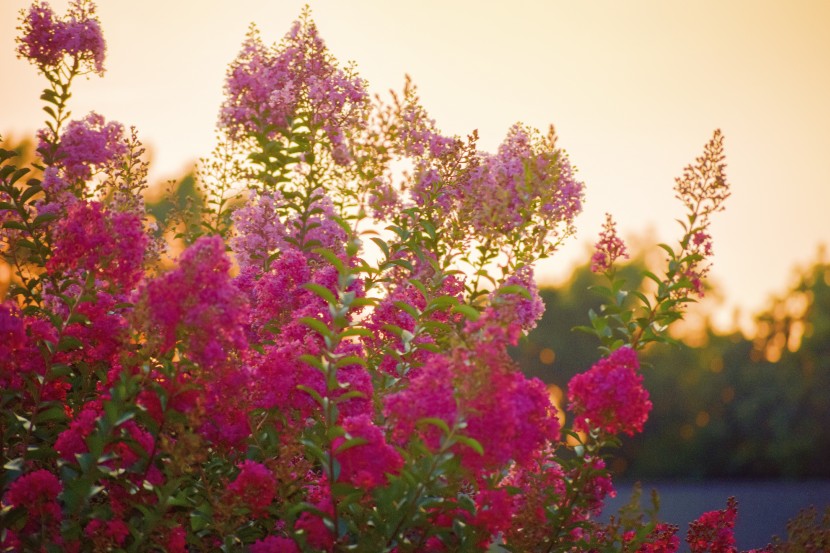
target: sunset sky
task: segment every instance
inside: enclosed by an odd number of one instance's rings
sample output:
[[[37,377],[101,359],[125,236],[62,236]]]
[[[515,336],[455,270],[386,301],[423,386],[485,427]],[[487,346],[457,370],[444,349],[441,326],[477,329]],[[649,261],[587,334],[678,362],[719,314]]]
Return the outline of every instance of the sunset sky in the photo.
[[[580,234],[562,254],[541,266],[541,280],[563,277],[576,259],[584,260],[585,243],[595,241],[605,212],[613,212],[625,236],[645,236],[653,242],[674,239],[682,209],[673,196],[674,177],[699,154],[715,128],[723,129],[732,195],[712,228],[716,254],[712,277],[725,296],[719,319],[727,322],[735,306],[750,314],[762,306],[769,295],[787,289],[794,267],[814,261],[818,246],[830,238],[830,1],[686,1],[459,1],[311,0],[312,15],[333,54],[342,62],[354,60],[373,93],[402,88],[405,73],[411,75],[426,108],[445,134],[463,134],[478,128],[483,149],[494,150],[516,120],[544,129],[552,122],[588,190],[585,212],[578,220]],[[99,12],[108,46],[106,77],[79,81],[71,104],[76,117],[93,110],[138,129],[154,153],[151,181],[180,176],[196,158],[210,152],[226,66],[237,53],[249,23],[255,21],[267,41],[279,41],[305,2],[282,0],[189,1],[171,0],[99,0]],[[0,132],[14,138],[33,133],[44,119],[38,96],[45,83],[35,69],[13,55],[19,10],[30,3],[20,0],[1,0],[0,5]],[[55,1],[53,7],[62,14],[68,2]]]

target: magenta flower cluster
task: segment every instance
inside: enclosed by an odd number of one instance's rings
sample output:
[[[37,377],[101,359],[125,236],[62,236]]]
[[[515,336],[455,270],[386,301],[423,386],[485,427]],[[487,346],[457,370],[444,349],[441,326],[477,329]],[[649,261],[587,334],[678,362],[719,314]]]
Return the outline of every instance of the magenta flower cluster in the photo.
[[[95,171],[103,168],[115,162],[127,153],[127,148],[123,140],[124,128],[119,122],[106,122],[103,116],[92,112],[82,119],[70,121],[66,128],[63,132],[55,156],[58,161],[58,166],[62,168],[64,178],[72,182],[79,180],[86,181],[90,179]],[[41,141],[41,149],[45,149],[45,144]]]
[[[596,273],[603,273],[609,271],[616,261],[621,258],[628,258],[628,252],[625,244],[617,233],[616,224],[610,214],[606,214],[606,220],[600,235],[600,239],[595,245],[595,251],[591,260],[591,270]]]
[[[635,351],[628,347],[622,347],[596,363],[590,370],[571,379],[568,390],[569,408],[575,415],[574,428],[586,432],[596,428],[613,435],[623,432],[631,436],[636,432],[641,432],[652,406],[648,392],[642,387],[643,378],[639,372],[639,362]]]
[[[240,137],[253,133],[273,139],[278,136],[291,140],[291,126],[298,121],[324,131],[332,146],[331,155],[336,163],[344,165],[351,161],[346,135],[362,118],[368,99],[363,80],[336,66],[314,24],[307,20],[295,23],[280,45],[269,47],[264,44],[255,28],[251,29],[239,55],[229,68],[225,87],[226,99],[220,114],[220,125],[228,130],[231,136]]]
[[[18,38],[18,55],[30,60],[44,72],[57,68],[67,56],[84,71],[88,71],[103,75],[106,46],[99,22],[94,16],[94,5],[88,0],[73,0],[66,18],[61,19],[56,16],[47,2],[33,3],[25,14],[22,29],[22,36]]]

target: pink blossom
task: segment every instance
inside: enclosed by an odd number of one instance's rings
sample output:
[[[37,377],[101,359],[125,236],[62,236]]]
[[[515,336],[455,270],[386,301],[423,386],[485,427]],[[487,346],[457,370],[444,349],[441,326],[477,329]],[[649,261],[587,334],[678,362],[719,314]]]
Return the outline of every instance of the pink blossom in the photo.
[[[631,435],[642,430],[652,406],[648,393],[642,386],[643,377],[638,372],[639,362],[635,351],[627,346],[614,351],[609,357],[600,360],[588,371],[575,376],[570,380],[568,393],[569,409],[575,414],[574,429],[584,431],[599,429],[609,434],[617,434],[621,432]]]
[[[310,114],[309,124],[323,128],[335,151],[341,151],[334,158],[335,163],[349,162],[345,138],[350,129],[360,125],[368,97],[363,81],[350,73],[338,68],[312,22],[306,19],[295,24],[279,46],[265,47],[256,29],[251,29],[239,55],[229,68],[225,87],[226,99],[220,115],[220,124],[236,137],[262,132],[272,139],[285,132],[293,117]]]
[[[582,517],[586,521],[590,514],[600,516],[606,497],[616,497],[616,492],[610,475],[602,458],[586,456],[583,463],[576,466],[568,476],[574,481],[579,481],[582,485],[574,493],[585,506],[587,511],[576,510],[576,518]]]
[[[336,212],[332,201],[323,188],[317,188],[311,192],[312,201],[305,213],[298,213],[286,221],[286,226],[292,243],[299,248],[307,251],[313,248],[326,248],[339,255],[343,254],[347,236],[344,230],[336,221]]]
[[[737,502],[734,497],[730,497],[727,502],[727,509],[707,512],[689,525],[689,529],[686,540],[690,547],[692,553],[734,553],[738,550],[735,545],[734,528],[737,516]]]
[[[116,457],[111,464],[116,467],[128,469],[138,462],[144,457],[149,457],[153,451],[155,439],[152,434],[140,426],[134,420],[129,420],[118,427],[120,431],[121,439],[107,447],[107,451],[114,453]]]
[[[103,75],[104,69],[103,65],[106,47],[98,19],[94,17],[95,5],[89,0],[76,0],[71,3],[66,19],[58,19],[47,2],[33,3],[28,10],[21,12],[22,20],[22,36],[18,38],[18,56],[27,58],[45,72],[55,68],[68,56],[77,61],[83,71],[88,71]]]
[[[537,379],[528,380],[516,368],[505,351],[506,341],[496,345],[488,342],[474,344],[470,350],[459,348],[449,357],[439,354],[431,354],[423,366],[412,371],[407,388],[385,398],[385,412],[393,425],[393,437],[400,442],[412,438],[420,418],[440,418],[451,427],[462,420],[466,425],[464,434],[478,441],[484,451],[483,456],[468,446],[459,446],[458,452],[465,466],[477,473],[503,466],[511,460],[526,462],[534,450],[548,440],[556,441],[559,436],[559,423],[544,384]],[[432,448],[437,447],[441,435],[437,428],[424,426],[418,435]]]
[[[341,418],[371,413],[373,392],[371,376],[359,363],[338,368],[337,381],[341,388],[332,392],[328,391],[324,374],[299,358],[304,354],[319,354],[321,347],[318,337],[309,331],[302,341],[294,339],[280,339],[272,346],[267,347],[265,355],[252,357],[251,369],[256,383],[250,384],[257,406],[267,409],[277,408],[288,420],[297,419],[301,420],[318,411],[319,405],[309,393],[300,387],[312,390],[321,395],[335,398],[347,392],[358,392],[361,394],[338,403]],[[341,355],[362,355],[358,344],[340,346],[337,353]],[[302,428],[290,425],[285,431],[293,433]]]
[[[334,513],[334,506],[331,499],[330,491],[327,485],[318,487],[315,494],[309,493],[308,500],[317,512],[307,511],[302,512],[295,523],[295,530],[303,532],[307,543],[315,550],[329,552],[333,550],[335,536],[323,520],[324,515],[330,519]]]
[[[551,403],[545,386],[540,380],[527,378],[510,364],[505,354],[504,359],[486,358],[487,369],[467,373],[460,367],[456,369],[459,374],[463,374],[459,402],[459,407],[467,424],[465,434],[477,440],[483,448],[484,454],[480,455],[470,448],[461,448],[460,453],[463,463],[477,473],[504,466],[513,460],[521,464],[529,461],[534,451],[547,441],[558,441],[560,429],[555,407]]]
[[[658,523],[652,531],[646,538],[646,542],[641,545],[636,553],[676,553],[679,548],[679,537],[676,535],[679,527],[663,523]]]
[[[251,553],[300,553],[300,550],[295,541],[289,538],[277,536],[269,536],[261,540],[258,540],[251,545],[250,550]]]
[[[123,310],[117,309],[118,299],[112,295],[98,291],[93,301],[85,301],[76,305],[74,312],[87,318],[87,322],[82,323],[78,322],[67,325],[64,330],[64,335],[76,338],[83,344],[83,348],[68,351],[64,353],[65,360],[82,361],[88,363],[105,362],[111,366],[114,366],[128,338],[128,329],[129,325]]]
[[[29,390],[24,384],[29,379],[36,376],[39,378],[45,376],[47,367],[40,346],[46,341],[56,343],[58,339],[55,327],[47,320],[33,316],[23,316],[17,304],[12,301],[0,302],[0,388],[20,391],[28,402],[33,399]],[[60,401],[64,399],[68,384],[59,379],[44,381],[41,400],[53,399]]]
[[[186,532],[182,526],[176,526],[169,531],[166,537],[165,550],[169,553],[187,553],[186,538]]]
[[[411,374],[407,388],[387,396],[384,401],[384,413],[390,420],[393,438],[400,443],[405,443],[417,434],[430,448],[437,449],[441,438],[441,431],[434,426],[425,424],[419,427],[419,420],[426,418],[435,418],[443,420],[450,426],[454,425],[457,415],[457,407],[454,393],[452,365],[449,359],[437,354],[429,355],[425,364]]]
[[[478,236],[496,238],[526,227],[544,229],[544,235],[560,240],[574,232],[574,218],[581,212],[584,185],[573,179],[571,167],[563,152],[555,148],[555,138],[552,133],[544,139],[518,124],[511,128],[496,154],[481,154],[469,171],[469,178],[462,182],[459,192],[461,200],[460,211]],[[481,202],[481,198],[487,198],[487,202]]]
[[[130,533],[129,527],[123,520],[117,519],[106,521],[98,519],[94,519],[87,524],[84,530],[85,535],[94,542],[97,546],[102,548],[106,547],[111,548],[112,546],[121,547]]]
[[[346,437],[336,438],[332,443],[336,458],[341,466],[341,479],[368,490],[387,483],[387,474],[398,474],[403,466],[403,460],[398,452],[391,446],[387,444],[383,431],[373,423],[370,417],[365,415],[346,418],[342,423],[343,429],[347,432]],[[362,444],[351,446],[345,449],[340,449],[348,438],[356,438],[364,440]]]
[[[252,265],[263,267],[271,254],[286,248],[287,244],[285,239],[288,234],[286,229],[280,218],[283,199],[280,193],[278,191],[271,193],[252,194],[248,204],[234,212],[232,216],[236,233],[231,242],[238,263],[243,269]]]
[[[95,429],[98,418],[103,410],[102,406],[100,401],[93,400],[84,405],[80,412],[73,418],[68,428],[59,434],[55,443],[54,448],[61,458],[68,461],[74,461],[76,455],[88,452],[88,447],[86,444],[86,439]]]
[[[357,417],[362,415],[371,416],[374,410],[373,403],[374,392],[371,375],[365,367],[360,364],[356,363],[338,368],[337,373],[338,384],[343,387],[335,394],[335,398],[346,393],[358,393],[359,395],[338,403],[339,412],[341,418]],[[337,353],[341,355],[353,355],[359,358],[365,358],[365,354],[358,343],[345,343],[339,347]]]
[[[59,538],[59,528],[62,517],[61,507],[58,503],[58,496],[62,491],[62,485],[56,476],[47,470],[39,469],[21,476],[10,485],[3,498],[3,503],[11,507],[24,509],[27,514],[26,523],[22,530],[24,535],[34,535],[42,532],[46,536],[50,536],[54,539]]]
[[[434,120],[430,118],[424,109],[418,102],[414,87],[408,79],[404,91],[406,98],[406,104],[402,109],[400,116],[400,140],[403,145],[403,153],[412,156],[430,158],[439,158],[457,153],[462,144],[459,138],[443,136],[437,128]]]
[[[104,117],[92,111],[84,119],[70,121],[61,135],[55,157],[59,166],[63,168],[67,179],[71,181],[82,180],[88,180],[93,174],[93,170],[98,170],[108,166],[127,154],[128,149],[124,139],[124,128],[122,124],[114,121],[106,122]],[[43,137],[41,137],[41,151],[45,148]]]
[[[250,460],[246,460],[238,465],[240,471],[237,476],[227,487],[231,500],[251,510],[255,517],[263,516],[267,508],[272,502],[276,494],[276,479],[271,471],[260,463]]]
[[[231,267],[222,239],[217,236],[205,236],[200,238],[181,255],[177,268],[147,283],[144,292],[144,304],[151,328],[150,335],[160,336],[162,349],[167,350],[173,347],[180,333],[187,346],[188,353],[193,360],[208,367],[223,363],[232,350],[246,347],[246,340],[241,326],[247,313],[247,302],[228,274]]]
[[[475,496],[476,512],[472,522],[487,532],[489,536],[494,536],[502,532],[507,532],[511,525],[516,506],[515,498],[504,488],[480,490]],[[485,547],[490,544],[479,544]]]
[[[28,341],[23,317],[18,306],[13,301],[7,301],[0,304],[0,359],[4,359],[9,357],[16,351],[26,346]]]
[[[604,223],[603,230],[600,235],[600,239],[595,246],[595,252],[592,257],[591,267],[591,271],[595,273],[600,273],[607,272],[613,265],[616,260],[620,258],[628,258],[628,253],[625,244],[618,236],[616,232],[616,224],[610,214],[606,214],[606,222]]]
[[[544,313],[545,305],[539,294],[534,277],[534,272],[532,266],[524,266],[508,277],[501,286],[492,296],[492,305],[498,313],[498,317],[508,324],[517,323],[527,333],[534,329]],[[509,286],[520,286],[526,290],[528,297],[520,293],[511,292],[503,293],[504,288]]]
[[[50,166],[45,169],[41,185],[43,189],[52,200],[43,204],[39,211],[43,213],[45,209],[54,208],[53,204],[58,203],[68,195],[74,200],[74,196],[71,193],[72,189],[71,184],[66,181],[59,173],[58,167]]]
[[[252,267],[246,268],[236,280],[237,286],[247,294],[252,308],[250,315],[250,328],[252,337],[261,339],[274,332],[275,328],[283,327],[292,321],[294,311],[310,303],[321,303],[312,293],[301,287],[312,280],[312,274],[306,255],[294,248],[288,248],[272,263],[269,271],[264,273]]]
[[[50,273],[82,270],[94,274],[98,278],[128,291],[142,277],[145,247],[148,241],[140,218],[133,213],[110,212],[99,203],[76,202],[70,206],[65,217],[57,223],[55,231],[56,236],[53,255],[46,265]]]

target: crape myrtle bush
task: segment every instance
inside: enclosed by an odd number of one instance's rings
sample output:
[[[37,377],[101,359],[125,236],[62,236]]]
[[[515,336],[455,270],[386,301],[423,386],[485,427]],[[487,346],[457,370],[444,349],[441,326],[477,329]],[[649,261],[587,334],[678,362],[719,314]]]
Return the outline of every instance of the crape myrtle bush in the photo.
[[[666,330],[701,287],[711,251],[708,223],[728,195],[719,131],[675,185],[686,210],[680,243],[664,247],[668,261],[649,294],[626,290],[612,263],[626,252],[609,217],[593,258],[594,269],[607,275],[606,304],[585,329],[599,337],[603,359],[570,382],[567,418],[554,406],[542,382],[524,377],[506,353],[537,321],[543,310],[534,282],[533,265],[572,235],[584,192],[554,134],[514,125],[495,154],[478,151],[475,137],[444,137],[422,108],[411,83],[388,100],[372,99],[354,69],[337,65],[305,12],[278,45],[267,46],[253,27],[228,71],[215,154],[201,169],[206,206],[177,230],[186,247],[166,266],[162,233],[148,218],[141,198],[147,169],[137,132],[94,113],[72,120],[68,107],[72,81],[81,75],[103,74],[105,44],[92,2],[76,0],[62,18],[41,2],[22,13],[17,53],[34,64],[49,84],[41,96],[48,119],[39,134],[38,161],[33,167],[16,166],[17,151],[0,149],[0,248],[15,277],[0,310],[0,389],[3,474],[0,543],[3,551],[389,551],[677,551],[679,530],[645,514],[635,502],[608,523],[599,520],[605,498],[615,493],[605,461],[620,435],[640,432],[652,407],[640,373],[638,350],[666,337]],[[693,551],[734,551],[735,505],[707,514],[691,525],[686,539]]]

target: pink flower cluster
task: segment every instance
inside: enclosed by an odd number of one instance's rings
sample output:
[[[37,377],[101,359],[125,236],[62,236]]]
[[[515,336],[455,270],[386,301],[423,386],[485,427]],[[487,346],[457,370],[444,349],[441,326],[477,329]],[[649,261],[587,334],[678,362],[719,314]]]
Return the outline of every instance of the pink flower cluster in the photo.
[[[600,235],[600,239],[595,246],[595,252],[592,257],[591,262],[591,271],[595,273],[603,273],[608,271],[613,265],[616,260],[620,258],[628,258],[628,253],[624,242],[618,236],[616,230],[616,224],[610,214],[606,214],[606,220],[603,226],[603,230]]]
[[[648,537],[646,542],[641,545],[637,553],[674,553],[679,549],[680,541],[677,535],[678,527],[664,523],[658,523]],[[634,532],[630,532],[629,536]]]
[[[61,135],[55,157],[59,166],[63,168],[63,177],[72,182],[79,180],[88,180],[93,174],[93,170],[101,169],[110,165],[127,154],[127,146],[124,140],[124,128],[122,124],[115,121],[108,122],[99,114],[92,112],[82,119],[70,121]],[[44,150],[43,137],[39,149]]]
[[[68,274],[74,271],[85,271],[117,288],[129,291],[142,278],[145,249],[148,241],[139,215],[128,212],[111,212],[97,202],[88,203],[80,201],[69,206],[65,218],[58,221],[55,230],[56,237],[53,257],[47,262],[47,269],[53,273],[58,271]]]
[[[179,336],[183,336],[193,361],[210,368],[224,363],[234,349],[245,347],[246,341],[239,325],[247,313],[247,303],[241,292],[231,281],[229,274],[231,263],[225,252],[224,242],[217,236],[206,236],[199,239],[180,256],[178,268],[146,283],[143,295],[150,326],[148,338],[160,337],[163,351],[173,347]]]
[[[641,432],[652,406],[648,393],[642,386],[643,377],[638,373],[639,365],[636,352],[628,347],[622,347],[596,363],[589,371],[575,376],[571,379],[568,390],[569,408],[575,416],[574,429],[588,432],[597,429],[611,435],[623,432],[631,436],[636,432]]]
[[[559,437],[559,422],[544,384],[537,379],[528,379],[518,371],[506,353],[506,336],[495,323],[496,319],[483,316],[481,325],[472,325],[466,332],[471,336],[480,336],[467,348],[457,348],[449,355],[431,354],[423,366],[412,372],[407,388],[385,398],[385,412],[393,422],[395,439],[406,441],[417,435],[433,448],[439,444],[440,432],[434,427],[418,428],[424,418],[442,419],[449,427],[463,420],[466,427],[464,433],[478,442],[484,450],[483,456],[468,446],[458,451],[464,463],[473,473],[484,474],[513,460],[520,463],[527,462],[535,449],[548,441],[555,442]]]
[[[737,515],[737,502],[734,497],[730,497],[727,502],[727,506],[725,510],[712,511],[704,513],[695,521],[690,523],[686,541],[689,545],[692,553],[736,553],[737,549],[735,545],[734,528]]]
[[[88,71],[103,75],[106,46],[99,22],[94,16],[95,8],[89,0],[72,0],[66,19],[58,19],[47,2],[33,3],[27,12],[22,12],[22,36],[18,38],[18,54],[30,60],[44,72],[56,68],[68,55],[81,67]]]
[[[240,471],[236,478],[227,487],[230,501],[244,506],[251,509],[254,517],[264,516],[265,511],[275,498],[277,482],[272,472],[262,464],[251,460],[247,460],[238,465]]]
[[[61,507],[58,501],[58,496],[62,492],[63,486],[56,476],[46,469],[39,469],[21,476],[11,484],[3,497],[3,506],[23,509],[26,513],[26,523],[20,531],[20,535],[32,535],[36,533],[41,533],[50,541],[60,544],[60,524],[63,517]],[[16,541],[16,537],[12,539],[6,538],[10,541]]]
[[[255,29],[250,31],[239,55],[229,68],[225,87],[226,97],[220,116],[220,124],[236,137],[260,133],[272,139],[278,134],[286,137],[294,119],[303,118],[307,124],[322,127],[333,146],[333,159],[340,164],[347,163],[351,157],[344,150],[349,129],[359,124],[368,98],[363,81],[336,66],[314,24],[296,22],[280,46],[265,47]]]
[[[236,233],[231,243],[237,261],[242,269],[252,265],[264,266],[265,262],[270,255],[287,247],[285,239],[288,233],[281,219],[283,198],[279,190],[272,193],[251,193],[248,204],[234,211],[232,216]]]
[[[495,155],[482,154],[477,166],[472,169],[469,180],[461,189],[462,211],[469,217],[472,227],[481,235],[506,234],[523,225],[533,222],[545,227],[551,232],[562,226],[562,235],[567,236],[573,232],[573,219],[582,210],[583,184],[574,180],[569,163],[560,150],[556,150],[553,136],[541,139],[520,125],[514,125]],[[487,198],[487,202],[481,202],[481,198]]]
[[[507,327],[516,323],[524,333],[532,331],[544,314],[545,307],[534,278],[534,272],[532,266],[524,266],[506,278],[501,287],[492,296],[491,303]],[[512,287],[518,287],[523,290],[511,291]],[[523,291],[527,292],[526,297]]]
[[[347,436],[337,438],[332,442],[332,447],[341,466],[341,479],[368,491],[387,483],[387,474],[398,474],[403,466],[403,459],[395,448],[386,443],[384,431],[373,423],[368,415],[344,418],[342,425]],[[346,446],[346,439],[358,439],[364,442],[357,445]]]

